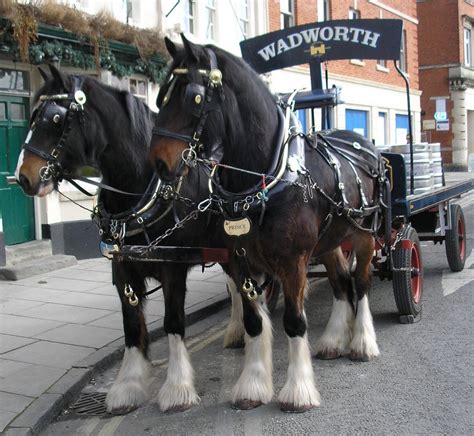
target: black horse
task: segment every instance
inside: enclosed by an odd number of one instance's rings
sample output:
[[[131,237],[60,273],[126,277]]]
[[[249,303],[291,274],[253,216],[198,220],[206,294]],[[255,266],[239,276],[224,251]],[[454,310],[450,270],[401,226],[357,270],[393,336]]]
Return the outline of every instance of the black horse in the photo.
[[[232,401],[236,408],[248,409],[270,401],[273,395],[272,376],[272,336],[270,319],[264,309],[253,300],[259,287],[254,278],[255,271],[262,271],[281,280],[285,298],[284,326],[289,342],[289,363],[287,380],[279,395],[280,407],[286,411],[303,411],[319,405],[319,394],[315,386],[308,339],[304,299],[307,287],[306,268],[311,256],[319,257],[326,266],[335,295],[333,309],[327,328],[317,346],[317,355],[322,358],[338,357],[348,352],[353,360],[370,360],[379,354],[367,295],[371,280],[371,263],[380,215],[379,197],[382,190],[383,170],[378,153],[368,140],[352,132],[334,131],[306,139],[304,144],[287,108],[287,117],[283,121],[281,107],[252,69],[240,59],[212,45],[202,46],[191,43],[183,37],[184,48],[180,49],[167,39],[167,48],[173,59],[169,75],[159,94],[157,103],[160,108],[151,144],[151,157],[161,178],[172,180],[189,176],[194,165],[212,168],[210,179],[213,208],[223,218],[212,231],[221,234],[232,255],[226,271],[238,286],[243,299],[246,351],[244,368],[233,390]],[[357,302],[353,302],[352,284],[348,264],[339,247],[345,241],[351,242],[357,261],[354,278]]]
[[[189,211],[188,201],[198,202],[208,196],[207,175],[199,168],[189,174],[179,191],[179,200],[171,201],[164,198],[163,182],[155,178],[149,159],[149,145],[155,116],[146,105],[129,93],[105,85],[90,77],[66,75],[51,67],[51,76],[40,70],[46,82],[35,97],[36,107],[32,115],[30,130],[17,164],[16,177],[26,194],[44,196],[56,189],[59,178],[71,176],[80,168],[87,165],[97,168],[102,176],[102,182],[114,190],[101,189],[98,208],[94,214],[105,239],[120,239],[127,244],[142,245],[147,243],[146,234],[151,240],[175,225],[175,217],[184,217]],[[114,259],[112,263],[113,276],[122,304],[126,350],[120,371],[107,396],[108,411],[115,413],[124,413],[144,403],[149,382],[148,337],[144,314],[146,278],[154,278],[162,283],[165,300],[164,330],[169,334],[170,350],[170,361],[167,379],[159,394],[158,402],[162,410],[182,409],[198,402],[199,398],[194,388],[192,368],[182,340],[184,333],[184,304],[188,264],[159,264],[147,262],[120,262]],[[211,245],[209,236],[196,230],[208,226],[207,217],[200,216],[182,229],[169,236],[166,241],[171,245]],[[229,289],[234,291],[232,315],[225,337],[225,346],[234,346],[243,341],[242,304],[231,279]],[[123,222],[127,223],[125,235],[119,235]],[[138,195],[129,195],[115,190],[131,192]],[[141,208],[145,211],[141,214],[133,215]],[[153,200],[153,194],[157,194],[158,199]],[[141,225],[138,218],[144,219]]]

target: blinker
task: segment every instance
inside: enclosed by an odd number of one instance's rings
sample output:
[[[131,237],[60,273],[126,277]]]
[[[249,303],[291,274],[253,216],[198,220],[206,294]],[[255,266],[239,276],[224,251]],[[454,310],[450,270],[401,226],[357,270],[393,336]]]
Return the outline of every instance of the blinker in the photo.
[[[201,115],[203,105],[201,103],[205,95],[205,87],[196,83],[191,83],[186,86],[184,101],[184,106],[192,115],[196,117],[200,117]]]

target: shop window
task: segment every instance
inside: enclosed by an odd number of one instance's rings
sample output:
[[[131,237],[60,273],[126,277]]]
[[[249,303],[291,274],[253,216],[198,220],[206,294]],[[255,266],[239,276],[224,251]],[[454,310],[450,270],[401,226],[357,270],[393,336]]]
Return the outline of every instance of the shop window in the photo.
[[[29,91],[29,86],[28,73],[24,71],[18,71],[7,69],[0,68],[0,89],[4,90],[13,91]]]
[[[353,131],[367,138],[368,128],[368,112],[364,110],[346,109],[345,114],[346,125],[346,129]]]
[[[408,115],[402,114],[396,114],[395,125],[396,130],[395,135],[397,144],[403,144],[407,143],[407,137],[409,130],[409,122]]]
[[[387,143],[387,113],[385,112],[380,111],[378,114],[377,121],[377,129],[374,136],[375,136],[375,144],[378,145],[386,145]]]
[[[326,21],[330,20],[330,0],[318,0],[317,3],[317,9],[318,21]]]

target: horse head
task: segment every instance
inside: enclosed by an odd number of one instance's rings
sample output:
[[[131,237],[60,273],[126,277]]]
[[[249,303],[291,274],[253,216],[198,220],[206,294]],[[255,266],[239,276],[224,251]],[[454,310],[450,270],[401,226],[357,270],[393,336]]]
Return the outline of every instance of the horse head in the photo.
[[[15,173],[17,180],[26,194],[42,196],[46,195],[54,189],[55,185],[66,174],[71,173],[80,166],[87,165],[83,131],[82,126],[87,105],[86,89],[83,77],[66,75],[57,70],[54,66],[50,66],[51,76],[40,69],[41,74],[45,82],[34,98],[34,108],[30,120],[30,129],[23,145]]]
[[[157,98],[157,105],[160,109],[156,122],[150,148],[151,158],[161,178],[171,180],[187,173],[200,156],[215,162],[237,162],[241,159],[244,168],[255,169],[268,163],[263,163],[267,156],[265,148],[269,146],[278,119],[274,100],[267,88],[252,69],[240,59],[212,45],[203,46],[190,42],[181,34],[183,46],[179,47],[166,38],[166,45],[172,59],[168,74]]]

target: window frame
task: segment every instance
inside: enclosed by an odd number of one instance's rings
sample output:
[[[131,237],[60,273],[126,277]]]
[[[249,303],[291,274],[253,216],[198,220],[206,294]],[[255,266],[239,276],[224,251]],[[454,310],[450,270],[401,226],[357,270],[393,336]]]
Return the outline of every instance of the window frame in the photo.
[[[128,80],[128,88],[130,93],[148,105],[148,80],[140,77],[130,77]],[[139,84],[141,81],[144,85],[145,93],[143,94],[138,93],[139,89]],[[131,82],[133,81],[136,82],[135,88],[137,92],[132,92],[131,86],[132,86]]]
[[[295,9],[296,3],[295,5],[295,0],[283,0],[285,1],[280,0],[280,29],[284,29],[292,27],[296,25]],[[283,3],[285,3],[290,7],[283,9],[282,7]]]
[[[206,20],[205,37],[210,40],[215,40],[216,36],[216,12],[217,4],[216,0],[206,0],[205,7],[206,15]]]
[[[196,4],[195,0],[185,0],[184,5],[184,11],[183,15],[184,19],[184,31],[194,35],[196,31]],[[193,11],[190,14],[190,8]]]
[[[463,41],[464,51],[464,65],[470,67],[471,67],[473,63],[472,60],[472,31],[469,27],[464,27],[463,30],[463,35],[464,43]],[[466,37],[467,33],[470,36]]]
[[[407,36],[406,29],[403,29],[402,31],[400,48],[399,67],[402,72],[407,73],[408,73],[408,67],[407,46]]]
[[[240,28],[244,39],[248,37],[250,32],[250,1],[248,0],[239,0],[239,12],[238,16]]]

